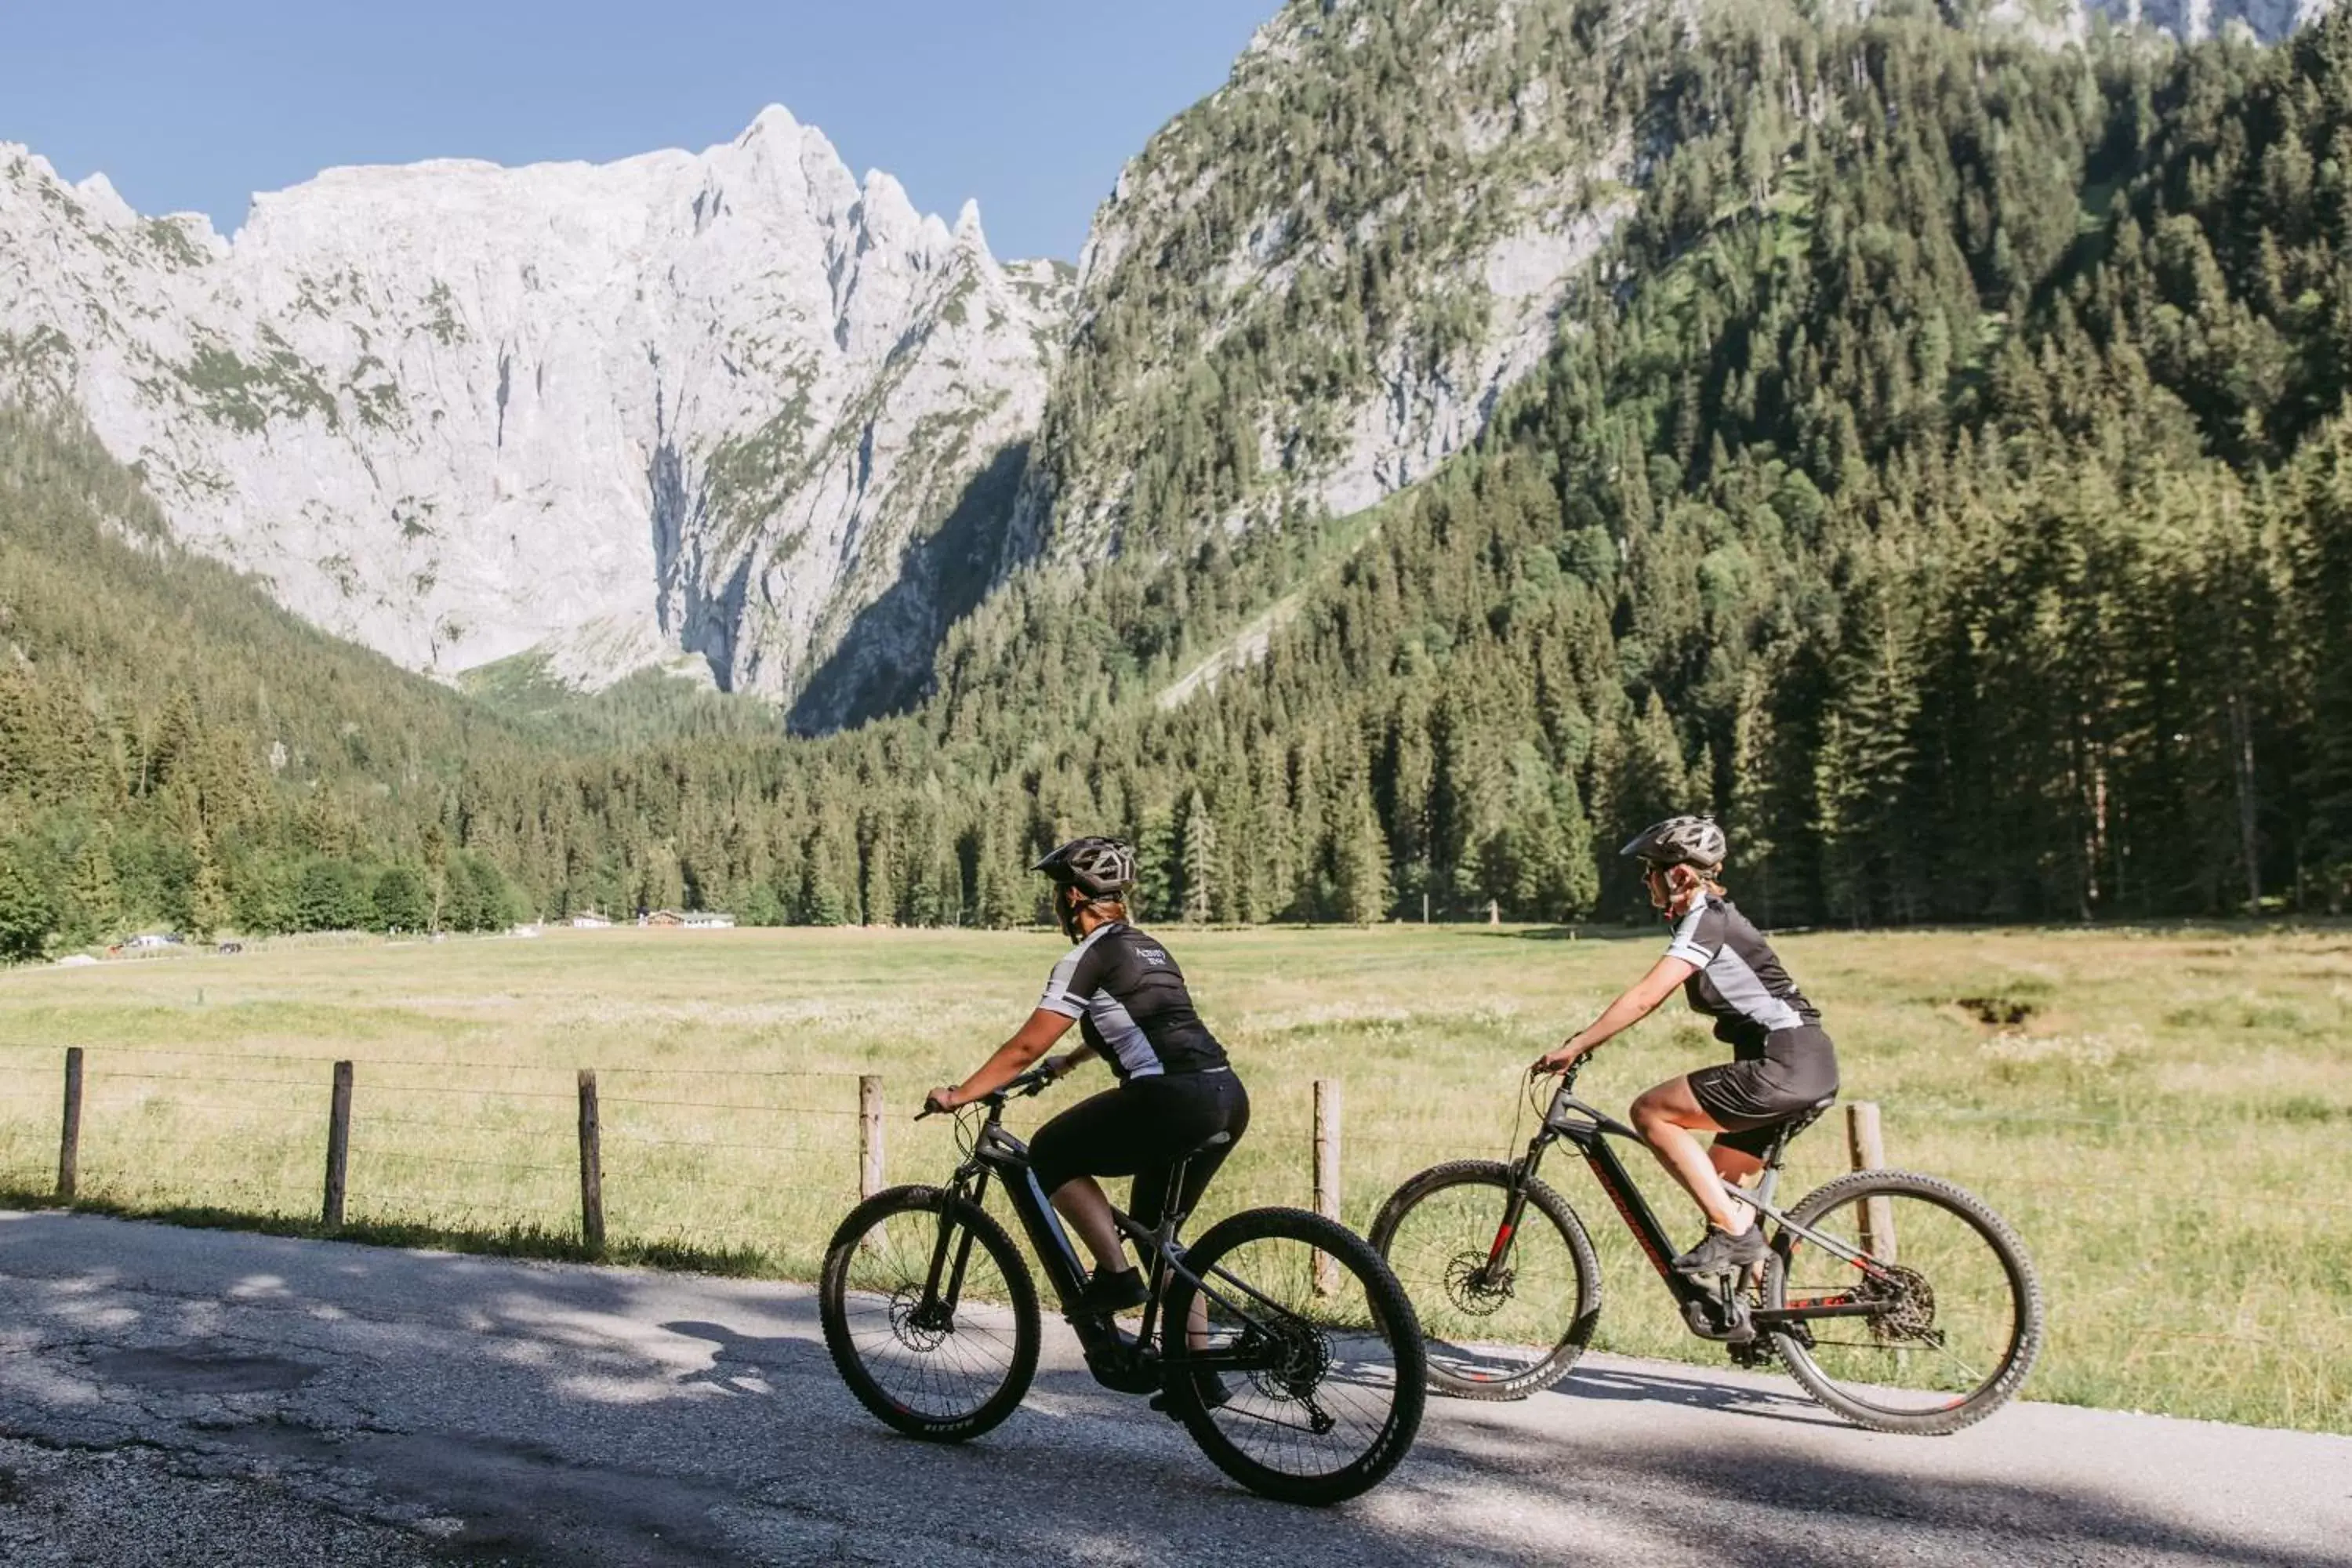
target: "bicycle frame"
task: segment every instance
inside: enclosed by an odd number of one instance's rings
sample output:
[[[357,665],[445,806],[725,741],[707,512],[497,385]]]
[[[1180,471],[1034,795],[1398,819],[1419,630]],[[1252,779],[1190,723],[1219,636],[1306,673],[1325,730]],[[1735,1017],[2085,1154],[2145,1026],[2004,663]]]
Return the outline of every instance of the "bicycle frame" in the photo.
[[[1169,1371],[1263,1370],[1276,1363],[1265,1353],[1243,1350],[1241,1343],[1197,1351],[1163,1344],[1155,1353],[1154,1338],[1181,1342],[1181,1335],[1158,1334],[1160,1312],[1171,1280],[1180,1278],[1237,1321],[1246,1333],[1273,1337],[1235,1296],[1278,1313],[1286,1310],[1227,1270],[1213,1268],[1206,1278],[1189,1268],[1175,1235],[1187,1215],[1173,1205],[1184,1174],[1181,1161],[1167,1184],[1172,1202],[1156,1229],[1113,1207],[1113,1221],[1147,1265],[1150,1289],[1139,1331],[1131,1339],[1107,1317],[1069,1317],[1097,1378],[1127,1392],[1150,1392]],[[1069,1236],[1034,1173],[1024,1142],[1000,1126],[1004,1105],[1013,1093],[1035,1093],[1045,1085],[1024,1077],[987,1100],[988,1113],[973,1137],[971,1151],[950,1182],[950,1193],[982,1206],[991,1175],[997,1178],[1065,1309],[1083,1290],[1088,1274]],[[946,1242],[956,1228],[942,1222],[926,1282],[925,1303],[951,1315],[958,1304],[973,1237],[966,1228],[951,1262]]]
[[[1575,1069],[1571,1068],[1559,1087],[1522,1159],[1514,1163],[1515,1181],[1486,1267],[1503,1264],[1525,1208],[1525,1183],[1538,1174],[1545,1152],[1557,1141],[1574,1145],[1693,1328],[1717,1310],[1760,1331],[1819,1319],[1874,1316],[1885,1310],[1884,1301],[1858,1301],[1845,1294],[1777,1309],[1738,1310],[1735,1291],[1720,1291],[1672,1269],[1673,1247],[1658,1217],[1609,1141],[1612,1138],[1645,1142],[1634,1129],[1574,1096]],[[1757,1192],[1726,1183],[1726,1192],[1779,1226],[1779,1242],[1790,1255],[1801,1241],[1810,1242],[1872,1277],[1891,1279],[1883,1266],[1838,1239],[1795,1222],[1772,1204],[1786,1136],[1771,1149]]]

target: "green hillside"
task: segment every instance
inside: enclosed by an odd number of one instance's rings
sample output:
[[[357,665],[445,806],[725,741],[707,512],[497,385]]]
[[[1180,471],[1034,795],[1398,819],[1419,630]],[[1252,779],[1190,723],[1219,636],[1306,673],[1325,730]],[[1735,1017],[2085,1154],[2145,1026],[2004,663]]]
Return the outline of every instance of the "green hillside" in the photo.
[[[365,923],[383,868],[403,859],[463,884],[445,911],[473,923],[503,922],[513,897],[501,874],[457,846],[462,826],[446,820],[467,779],[504,776],[533,754],[512,727],[463,699],[365,650],[322,635],[274,605],[257,585],[166,542],[161,512],[80,427],[0,403],[0,947],[22,956],[47,934],[66,942],[106,942],[139,927],[274,929],[299,923],[306,893],[315,924]]]
[[[1015,573],[945,637],[930,696],[911,713],[817,740],[786,742],[722,705],[681,740],[664,698],[586,721],[557,710],[491,719],[459,698],[328,646],[225,575],[110,538],[95,518],[148,515],[82,444],[13,422],[5,510],[10,636],[29,658],[0,690],[47,738],[0,742],[14,884],[75,887],[89,844],[112,840],[119,902],[196,924],[212,872],[229,916],[264,925],[319,918],[334,878],[414,913],[410,891],[512,884],[516,908],[703,902],[759,921],[1005,923],[1034,910],[1024,857],[1079,829],[1123,832],[1143,845],[1150,917],[1214,919],[1615,918],[1633,899],[1608,851],[1631,828],[1676,807],[1708,806],[1735,834],[1737,891],[1775,922],[2070,918],[2336,909],[2352,882],[2352,17],[2265,50],[2225,40],[2189,48],[2095,37],[2087,48],[2053,48],[1950,22],[1925,5],[1824,22],[1777,5],[1713,7],[1695,40],[1672,20],[1546,0],[1517,7],[1521,35],[1581,40],[1577,123],[1635,127],[1631,213],[1591,261],[1548,361],[1444,469],[1370,513],[1327,521],[1296,508],[1236,531],[1207,525],[1277,495],[1279,476],[1214,473],[1220,422],[1164,369],[1191,356],[1218,369],[1215,397],[1298,397],[1337,324],[1433,289],[1457,229],[1414,228],[1412,202],[1445,205],[1447,139],[1415,119],[1517,99],[1528,81],[1565,91],[1557,50],[1534,54],[1443,47],[1458,18],[1436,0],[1370,0],[1291,57],[1255,57],[1235,89],[1181,121],[1152,166],[1235,196],[1183,204],[1138,200],[1116,308],[1093,318],[1047,418],[1052,485],[1108,495],[1133,468],[1119,550],[1051,552]],[[1334,245],[1370,203],[1393,235],[1359,253],[1320,246],[1357,269],[1349,285],[1302,268],[1289,295],[1250,296],[1229,321],[1186,313],[1264,217],[1264,197],[1377,132],[1413,179],[1314,182]],[[488,919],[506,890],[466,891],[465,908]],[[1584,132],[1528,145],[1581,158]]]
[[[1748,6],[1711,12],[1701,47],[1624,42],[1618,73],[1645,84],[1637,116],[1661,148],[1613,250],[1596,267],[1553,356],[1470,455],[1384,509],[1370,543],[1321,570],[1265,663],[1168,716],[1136,701],[1223,632],[1315,546],[1262,539],[1103,568],[1076,592],[1018,584],[950,642],[934,726],[985,731],[1013,689],[1027,735],[1082,734],[1041,772],[1055,791],[1178,847],[1162,862],[1170,900],[1234,916],[1484,910],[1545,919],[1624,907],[1631,889],[1596,886],[1579,819],[1604,842],[1675,805],[1713,805],[1736,830],[1743,892],[1778,921],[2059,917],[2336,905],[2352,857],[2352,760],[2340,664],[2352,616],[2340,458],[2352,234],[2352,24],[2339,18],[2274,51],[2226,43],[2173,51],[2126,39],[2058,52],[1947,25],[1925,7],[1847,27]],[[1205,895],[1186,873],[1183,843],[1196,816],[1213,845]],[[1193,628],[1193,647],[1167,657],[1171,623]]]

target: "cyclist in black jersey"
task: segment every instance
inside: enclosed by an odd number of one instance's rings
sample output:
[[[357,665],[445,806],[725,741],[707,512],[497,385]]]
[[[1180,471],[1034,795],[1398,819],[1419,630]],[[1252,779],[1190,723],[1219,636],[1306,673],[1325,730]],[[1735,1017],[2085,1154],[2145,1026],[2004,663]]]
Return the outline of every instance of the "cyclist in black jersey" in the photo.
[[[1056,919],[1075,946],[1055,967],[1029,1020],[961,1085],[931,1089],[926,1104],[942,1111],[983,1098],[1027,1069],[1077,1022],[1084,1043],[1046,1065],[1056,1078],[1095,1055],[1108,1062],[1118,1084],[1049,1120],[1030,1141],[1031,1167],[1040,1185],[1094,1255],[1097,1267],[1073,1314],[1108,1314],[1142,1304],[1149,1293],[1139,1271],[1129,1263],[1097,1176],[1134,1176],[1129,1213],[1145,1226],[1157,1226],[1167,1205],[1169,1167],[1190,1154],[1180,1209],[1189,1212],[1249,1124],[1248,1097],[1221,1046],[1196,1014],[1178,963],[1163,944],[1128,923],[1124,896],[1135,880],[1132,850],[1119,840],[1088,837],[1063,845],[1033,868],[1054,879]],[[1201,1147],[1219,1131],[1230,1136],[1216,1148]]]
[[[1835,1051],[1815,1009],[1796,986],[1765,939],[1731,904],[1717,880],[1728,847],[1720,827],[1707,817],[1685,816],[1654,825],[1628,843],[1621,853],[1641,859],[1651,900],[1675,926],[1670,946],[1646,976],[1612,1003],[1597,1020],[1533,1064],[1532,1072],[1558,1071],[1646,1016],[1679,986],[1695,1010],[1713,1016],[1717,1038],[1734,1047],[1735,1059],[1655,1085],[1634,1102],[1629,1118],[1672,1175],[1695,1199],[1709,1221],[1707,1235],[1673,1267],[1696,1277],[1726,1273],[1763,1259],[1767,1249],[1748,1207],[1732,1202],[1723,1184],[1753,1179],[1778,1125],[1834,1094],[1839,1084]],[[1711,1149],[1701,1148],[1699,1132],[1717,1133]]]

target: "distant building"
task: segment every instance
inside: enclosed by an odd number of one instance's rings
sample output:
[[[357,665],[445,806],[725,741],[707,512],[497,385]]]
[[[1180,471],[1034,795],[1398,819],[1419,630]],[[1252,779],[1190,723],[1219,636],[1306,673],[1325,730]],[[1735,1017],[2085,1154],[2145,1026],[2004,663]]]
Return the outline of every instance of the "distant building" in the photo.
[[[735,923],[732,914],[709,911],[683,911],[665,909],[652,911],[641,918],[640,924],[658,928],[709,929],[731,929]]]
[[[612,921],[597,913],[589,912],[572,915],[568,922],[574,929],[607,929],[613,924]]]

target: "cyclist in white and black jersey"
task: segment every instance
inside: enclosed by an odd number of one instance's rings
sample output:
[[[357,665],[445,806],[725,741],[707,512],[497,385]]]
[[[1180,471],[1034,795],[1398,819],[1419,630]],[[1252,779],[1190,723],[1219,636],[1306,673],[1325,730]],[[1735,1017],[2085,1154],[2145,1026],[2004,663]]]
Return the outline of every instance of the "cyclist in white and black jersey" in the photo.
[[[1191,1155],[1179,1207],[1188,1213],[1248,1126],[1249,1100],[1223,1047],[1196,1014],[1180,966],[1163,944],[1128,923],[1124,897],[1135,879],[1132,850],[1119,840],[1086,837],[1060,847],[1034,868],[1054,879],[1055,916],[1076,947],[1056,964],[1029,1020],[961,1086],[931,1089],[926,1104],[943,1110],[985,1097],[1026,1070],[1077,1022],[1084,1044],[1046,1064],[1056,1078],[1093,1055],[1108,1062],[1118,1084],[1047,1121],[1029,1142],[1031,1167],[1044,1191],[1088,1247],[1098,1265],[1072,1315],[1108,1314],[1142,1304],[1149,1290],[1127,1256],[1097,1176],[1134,1176],[1129,1213],[1145,1226],[1157,1226],[1167,1205],[1170,1166]],[[1214,1148],[1202,1146],[1220,1131],[1230,1136]]]
[[[1715,1018],[1715,1035],[1734,1048],[1735,1059],[1655,1085],[1634,1102],[1629,1118],[1671,1174],[1689,1192],[1709,1220],[1706,1237],[1673,1264],[1678,1271],[1701,1276],[1722,1274],[1763,1259],[1767,1248],[1747,1205],[1733,1203],[1722,1184],[1753,1178],[1779,1125],[1834,1094],[1839,1084],[1835,1051],[1815,1009],[1795,984],[1767,942],[1730,902],[1717,880],[1728,847],[1719,826],[1703,816],[1678,816],[1655,825],[1625,845],[1622,854],[1641,859],[1651,900],[1675,926],[1670,946],[1645,977],[1611,1004],[1595,1022],[1534,1063],[1533,1072],[1558,1071],[1649,1014],[1680,987],[1693,1008]],[[1717,1133],[1711,1149],[1699,1145],[1700,1132]]]

